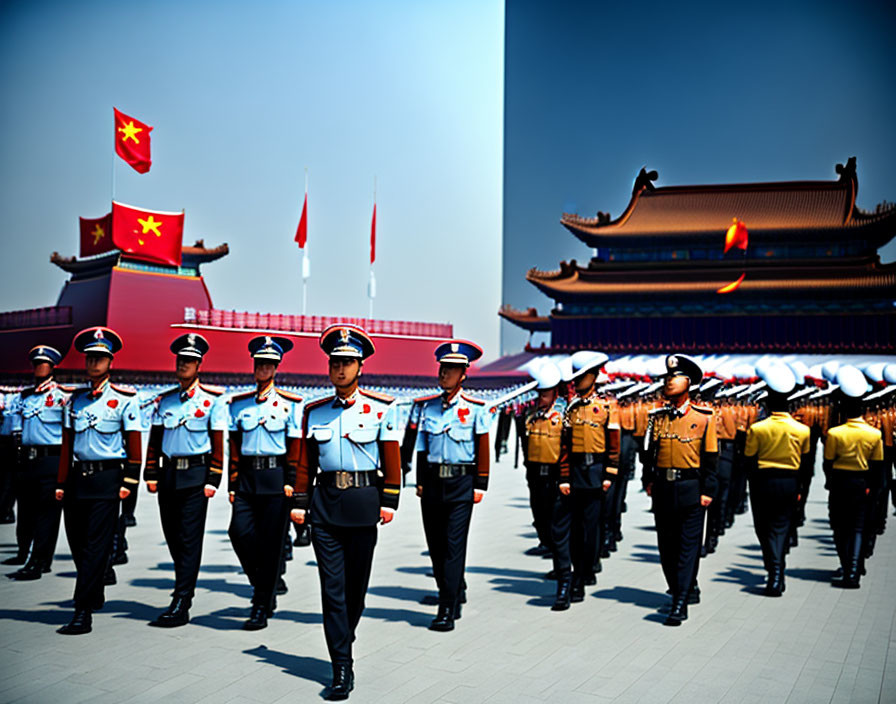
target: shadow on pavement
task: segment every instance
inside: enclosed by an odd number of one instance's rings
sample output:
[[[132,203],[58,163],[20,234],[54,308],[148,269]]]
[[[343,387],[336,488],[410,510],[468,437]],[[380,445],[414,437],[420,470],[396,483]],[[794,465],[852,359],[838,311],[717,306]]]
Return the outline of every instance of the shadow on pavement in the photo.
[[[597,591],[591,595],[594,598],[608,600],[614,600],[620,603],[635,605],[643,608],[655,610],[669,602],[669,597],[660,593],[632,587],[617,586],[610,589],[605,589]]]
[[[829,570],[825,569],[811,568],[787,568],[785,571],[785,578],[790,578],[821,582],[830,582],[834,572],[833,568]]]
[[[206,590],[233,594],[239,597],[249,599],[252,595],[252,587],[247,583],[234,583],[218,578],[210,578],[206,579],[200,578],[197,582],[197,588]],[[174,586],[174,575],[172,570],[170,578],[137,578],[129,581],[130,586],[159,589],[171,592]]]
[[[632,552],[625,556],[627,559],[660,564],[660,558],[654,547],[654,552]]]
[[[376,607],[366,607],[361,618],[371,618],[389,622],[405,622],[412,626],[427,628],[435,614],[415,611],[404,609],[392,609]],[[317,621],[321,621],[320,616]]]
[[[736,566],[730,566],[723,571],[716,574],[711,580],[714,582],[724,582],[736,584],[740,584],[743,591],[750,593],[756,593],[755,591],[760,585],[764,585],[766,578],[766,574],[740,568]]]
[[[0,612],[0,621],[18,621],[34,623],[41,623],[54,626],[60,626],[66,624],[71,620],[72,614],[70,610],[63,611],[53,610],[42,610],[34,611],[11,609],[2,609]]]
[[[237,573],[241,571],[240,565],[234,564],[212,564],[208,565],[204,564],[200,566],[200,572],[221,573]],[[171,562],[160,562],[155,566],[148,569],[152,570],[165,571],[174,574],[174,564]]]
[[[420,603],[425,603],[432,594],[432,590],[413,588],[401,586],[377,586],[368,587],[368,593],[384,597]]]
[[[262,645],[255,648],[244,650],[243,653],[257,658],[261,661],[280,668],[282,672],[296,677],[314,682],[326,687],[330,682],[332,675],[332,669],[330,663],[317,658],[295,655],[272,650]]]

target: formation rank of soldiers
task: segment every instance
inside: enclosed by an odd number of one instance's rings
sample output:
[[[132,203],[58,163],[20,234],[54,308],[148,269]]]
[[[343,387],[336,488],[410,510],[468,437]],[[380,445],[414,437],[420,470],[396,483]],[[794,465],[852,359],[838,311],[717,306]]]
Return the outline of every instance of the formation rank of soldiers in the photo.
[[[412,470],[438,594],[433,632],[453,631],[467,598],[464,571],[471,514],[488,489],[491,428],[499,456],[515,423],[523,455],[538,545],[527,552],[553,558],[553,569],[545,576],[558,582],[552,610],[562,611],[581,601],[621,539],[627,488],[640,459],[643,488],[651,498],[662,570],[671,596],[664,624],[676,627],[688,618],[688,605],[699,604],[698,567],[749,502],[768,577],[764,595],[779,598],[785,590],[785,560],[797,538],[821,440],[830,520],[840,564],[832,584],[857,589],[887,517],[894,453],[896,365],[873,364],[861,369],[829,362],[814,374],[802,363],[764,358],[745,373],[705,375],[697,360],[682,354],[668,355],[660,381],[613,366],[603,353],[583,351],[561,360],[536,359],[530,366],[531,383],[490,404],[463,391],[467,368],[483,351],[470,341],[447,340],[435,349],[441,393],[416,399],[405,426],[393,398],[358,387],[363,363],[376,351],[371,338],[358,326],[338,324],[320,334],[334,393],[311,402],[275,386],[277,365],[293,346],[288,338],[261,336],[249,342],[256,388],[228,398],[222,390],[199,382],[199,369],[210,345],[200,334],[183,335],[171,342],[177,385],[155,398],[145,460],[141,455],[144,425],[135,390],[111,383],[111,366],[123,340],[110,328],[92,327],[76,335],[73,348],[84,355],[88,385],[77,389],[58,384],[52,375],[63,354],[47,345],[30,350],[35,385],[3,397],[2,455],[17,457],[14,492],[6,492],[0,517],[11,522],[11,495],[18,501],[17,554],[3,563],[22,567],[8,576],[26,582],[50,571],[62,514],[77,574],[73,618],[57,632],[75,636],[92,631],[92,614],[103,607],[105,586],[115,583],[114,565],[126,562],[126,539],[142,465],[147,491],[157,494],[162,528],[175,567],[173,602],[150,625],[169,628],[187,625],[199,570],[208,501],[219,490],[227,459],[228,495],[232,508],[229,537],[254,593],[246,630],[264,629],[282,592],[290,519],[314,548],[320,579],[324,634],[334,671],[328,699],[346,699],[354,686],[352,646],[363,610],[379,525],[391,522],[405,478]]]

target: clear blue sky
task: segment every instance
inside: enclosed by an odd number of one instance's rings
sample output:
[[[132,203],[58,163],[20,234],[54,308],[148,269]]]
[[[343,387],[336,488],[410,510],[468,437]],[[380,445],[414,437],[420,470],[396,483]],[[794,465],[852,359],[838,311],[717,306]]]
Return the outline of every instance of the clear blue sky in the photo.
[[[3,273],[0,277],[0,310],[53,305],[66,276],[48,262],[49,253],[77,254],[79,216],[98,217],[111,207],[112,105],[154,126],[152,171],[142,176],[118,161],[116,199],[155,210],[186,210],[184,243],[203,237],[207,246],[229,242],[231,256],[203,268],[216,307],[292,313],[301,312],[300,258],[293,239],[301,208],[305,166],[310,169],[309,242],[312,266],[308,313],[365,316],[369,229],[376,175],[378,212],[376,317],[453,322],[456,334],[479,341],[491,358],[497,355],[502,176],[503,4],[497,0],[286,2],[48,2],[5,2],[0,9],[0,149]]]
[[[545,314],[554,303],[524,280],[528,268],[556,269],[561,259],[587,262],[592,253],[558,223],[563,210],[593,216],[599,209],[617,218],[630,201],[633,180],[642,166],[659,171],[658,185],[837,179],[833,166],[857,156],[860,208],[873,209],[881,200],[896,201],[896,96],[894,90],[896,3],[879,1],[784,0],[732,3],[645,1],[628,3],[510,0],[506,9],[505,154],[503,300],[519,308],[535,306]],[[502,333],[507,353],[519,349],[527,336],[505,322]],[[896,259],[896,243],[881,252],[886,259]]]

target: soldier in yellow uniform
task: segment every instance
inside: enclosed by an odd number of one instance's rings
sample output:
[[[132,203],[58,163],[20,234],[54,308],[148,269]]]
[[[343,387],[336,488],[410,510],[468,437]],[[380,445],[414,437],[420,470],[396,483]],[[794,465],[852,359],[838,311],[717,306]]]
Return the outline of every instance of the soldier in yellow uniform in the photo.
[[[566,410],[564,439],[565,451],[569,458],[569,481],[560,483],[561,492],[570,491],[572,516],[570,543],[573,566],[571,602],[584,601],[584,586],[596,584],[595,573],[599,564],[598,551],[601,541],[602,512],[605,504],[605,496],[618,472],[619,458],[619,426],[618,417],[607,404],[598,397],[595,386],[598,371],[608,358],[603,352],[576,352],[571,359],[575,375],[576,396]]]
[[[568,466],[562,441],[564,417],[558,404],[559,388],[562,373],[555,363],[547,361],[531,373],[536,382],[537,398],[534,406],[525,418],[525,433],[522,439],[527,473],[538,480],[543,495],[533,499],[533,510],[536,504],[545,507],[553,561],[553,571],[558,581],[556,598],[552,609],[557,611],[569,609],[570,603],[571,569],[570,544],[570,523],[571,513],[569,503]],[[561,482],[565,482],[565,493],[561,493],[558,487]]]
[[[712,410],[696,406],[690,402],[689,390],[697,388],[702,380],[702,370],[694,360],[684,355],[674,354],[666,358],[667,371],[663,391],[668,405],[654,411],[649,422],[642,480],[648,495],[652,497],[659,552],[663,571],[672,595],[672,605],[664,625],[678,626],[686,619],[689,597],[696,582],[705,509],[711,504],[716,491],[716,466],[718,446]],[[700,598],[694,593],[693,604]]]
[[[759,372],[768,386],[766,405],[770,414],[767,418],[752,425],[747,432],[744,456],[750,487],[750,497],[755,529],[768,575],[765,596],[780,597],[785,589],[784,575],[787,541],[798,504],[798,499],[806,484],[805,476],[809,469],[810,432],[808,427],[797,421],[787,412],[789,395],[794,389],[796,382],[792,369],[782,364],[773,364]]]
[[[830,429],[825,442],[824,457],[824,468],[830,493],[829,504],[831,525],[843,575],[833,581],[836,586],[848,589],[859,589],[861,572],[864,568],[862,556],[863,534],[866,513],[869,508],[869,496],[880,483],[883,471],[883,445],[881,432],[867,423],[862,416],[862,398],[868,390],[867,382],[859,370],[851,366],[844,366],[837,370],[836,381],[839,387],[839,409],[846,422]]]

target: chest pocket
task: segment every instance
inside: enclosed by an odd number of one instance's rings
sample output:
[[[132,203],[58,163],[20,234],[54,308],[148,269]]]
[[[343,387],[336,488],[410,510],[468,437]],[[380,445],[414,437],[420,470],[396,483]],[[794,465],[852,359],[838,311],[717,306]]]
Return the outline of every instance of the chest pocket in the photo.
[[[447,430],[449,438],[454,441],[460,443],[466,443],[468,442],[472,444],[474,432],[472,422],[461,424],[459,421],[450,423]]]
[[[264,418],[264,426],[270,433],[276,433],[284,431],[286,424],[286,416],[281,412],[273,414],[267,414]]]
[[[72,426],[75,432],[82,432],[92,426],[92,418],[85,413],[72,412],[71,416]]]
[[[334,436],[334,432],[333,429],[325,426],[312,426],[309,431],[312,438],[320,444],[330,442]]]
[[[102,418],[96,422],[94,427],[98,432],[108,434],[119,432],[121,429],[121,423],[119,418]]]
[[[259,425],[258,420],[258,413],[252,410],[247,409],[240,411],[237,417],[237,426],[243,431],[252,431]]]
[[[165,412],[162,418],[162,424],[164,428],[169,429],[173,429],[178,427],[181,423],[181,418],[179,415],[169,411],[170,412]]]
[[[203,432],[207,430],[209,417],[206,413],[204,416],[200,417],[191,416],[186,419],[184,423],[185,427],[190,431],[195,432]]]
[[[55,404],[51,406],[42,405],[39,409],[36,414],[42,422],[57,424],[61,423],[63,414],[61,406]]]
[[[423,422],[423,431],[432,435],[439,435],[445,432],[446,429],[443,421],[440,417],[425,416]]]
[[[358,428],[354,429],[347,434],[349,440],[356,444],[364,445],[376,442],[378,434],[378,429],[374,427],[375,428]]]

